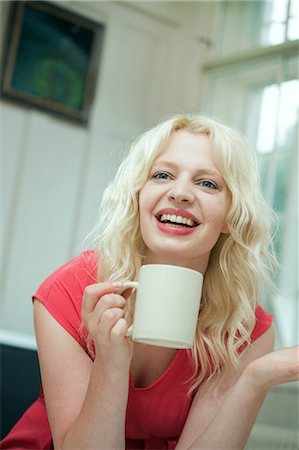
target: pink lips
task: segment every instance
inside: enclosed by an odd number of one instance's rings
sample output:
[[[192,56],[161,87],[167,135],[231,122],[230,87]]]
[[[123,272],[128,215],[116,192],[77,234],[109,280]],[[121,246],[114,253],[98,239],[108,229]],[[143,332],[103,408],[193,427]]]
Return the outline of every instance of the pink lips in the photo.
[[[187,228],[179,227],[175,225],[167,224],[161,222],[157,219],[163,214],[168,214],[180,216],[184,217],[191,220],[197,224],[199,223],[197,218],[189,212],[185,210],[170,208],[160,209],[157,214],[155,214],[157,226],[159,230],[167,234],[178,236],[183,236],[192,234],[196,230],[196,226],[191,228]]]

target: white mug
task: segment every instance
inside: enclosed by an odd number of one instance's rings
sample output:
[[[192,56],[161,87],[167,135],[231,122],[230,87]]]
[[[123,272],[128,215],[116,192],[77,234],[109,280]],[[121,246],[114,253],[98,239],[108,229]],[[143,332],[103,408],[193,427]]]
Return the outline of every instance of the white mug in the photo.
[[[141,267],[138,278],[138,282],[130,281],[125,281],[120,293],[130,287],[137,289],[135,308],[133,322],[132,326],[128,330],[127,335],[132,337],[134,341],[147,344],[165,347],[176,348],[191,348],[194,341],[202,291],[203,275],[195,270],[183,267],[177,266],[158,264],[149,264]]]

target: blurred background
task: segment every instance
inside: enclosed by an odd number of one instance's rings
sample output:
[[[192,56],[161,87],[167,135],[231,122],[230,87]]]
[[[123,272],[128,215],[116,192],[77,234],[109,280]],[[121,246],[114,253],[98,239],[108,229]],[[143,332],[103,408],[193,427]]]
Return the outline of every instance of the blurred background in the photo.
[[[257,152],[263,190],[268,201],[276,210],[280,226],[275,243],[281,267],[276,281],[280,294],[264,297],[263,302],[267,310],[274,314],[277,333],[276,348],[294,345],[298,340],[298,133],[299,87],[298,75],[299,2],[294,0],[256,1],[61,1],[49,2],[81,17],[103,25],[105,30],[88,123],[80,124],[30,106],[1,98],[1,181],[3,192],[1,199],[2,254],[1,267],[0,340],[2,344],[34,351],[35,343],[32,319],[31,295],[42,281],[56,268],[85,249],[84,238],[94,225],[102,192],[113,176],[132,139],[170,114],[184,112],[200,112],[211,115],[243,131]],[[276,387],[268,397],[259,417],[248,448],[294,449],[298,447],[296,432],[298,425],[298,384]],[[11,1],[0,2],[1,51],[9,38],[7,26]]]

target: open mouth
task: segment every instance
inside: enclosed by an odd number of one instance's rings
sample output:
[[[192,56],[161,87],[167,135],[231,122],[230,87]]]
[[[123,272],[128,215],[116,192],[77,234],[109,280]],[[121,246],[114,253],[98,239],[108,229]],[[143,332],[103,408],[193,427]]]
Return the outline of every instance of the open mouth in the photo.
[[[188,218],[178,215],[164,214],[163,214],[156,216],[156,218],[160,223],[168,224],[172,226],[187,228],[193,228],[199,225],[199,223],[192,220]]]

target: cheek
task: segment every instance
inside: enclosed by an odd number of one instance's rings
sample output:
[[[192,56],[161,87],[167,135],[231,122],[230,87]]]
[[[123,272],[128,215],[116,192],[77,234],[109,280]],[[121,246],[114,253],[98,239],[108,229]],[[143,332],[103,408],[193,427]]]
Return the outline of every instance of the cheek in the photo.
[[[149,196],[147,195],[145,190],[141,190],[143,191],[140,191],[139,200],[139,216],[141,232],[143,233],[146,223],[147,220],[151,211],[151,204]]]
[[[146,247],[150,247],[151,237],[151,227],[150,223],[149,216],[148,214],[142,213],[140,210],[139,219],[139,227],[140,233],[142,240]],[[140,206],[142,210],[143,212],[144,210],[141,203],[140,202]]]
[[[146,196],[145,196],[143,191],[141,191],[139,197],[139,212],[140,222],[142,222],[144,218],[145,213],[147,209],[147,205]]]
[[[217,224],[218,225],[220,229],[225,225],[228,212],[229,208],[227,204],[227,202],[215,202],[212,207],[207,208],[206,210],[205,221],[215,225]]]
[[[140,216],[151,213],[155,207],[158,200],[158,195],[156,191],[152,188],[149,186],[145,185],[142,189],[139,194],[139,206]]]

